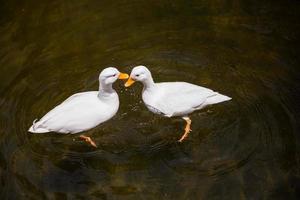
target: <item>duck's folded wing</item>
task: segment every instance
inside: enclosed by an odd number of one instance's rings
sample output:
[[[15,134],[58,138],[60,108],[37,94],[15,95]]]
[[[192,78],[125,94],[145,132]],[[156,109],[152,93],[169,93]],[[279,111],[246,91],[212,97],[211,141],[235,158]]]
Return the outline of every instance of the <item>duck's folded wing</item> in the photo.
[[[92,97],[94,96],[94,92],[84,92],[80,93],[77,93],[69,97],[64,101],[60,104],[55,107],[51,110],[38,121],[44,121],[44,122],[48,120],[49,118],[53,118],[53,116],[68,110],[75,107],[74,106],[74,105],[81,101],[85,100],[87,98]]]
[[[183,82],[175,82],[173,83],[165,83],[162,88],[163,90],[161,100],[157,102],[157,106],[163,111],[168,113],[169,116],[184,115],[192,112],[195,110],[200,109],[206,106],[213,103],[209,102],[208,104],[208,100],[213,97],[218,97],[219,93],[213,91],[213,90],[199,86]]]

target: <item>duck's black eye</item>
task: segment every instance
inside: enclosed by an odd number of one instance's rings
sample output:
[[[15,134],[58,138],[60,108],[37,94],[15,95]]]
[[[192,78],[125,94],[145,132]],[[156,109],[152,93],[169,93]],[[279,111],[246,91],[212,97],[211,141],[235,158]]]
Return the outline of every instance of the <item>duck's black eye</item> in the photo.
[[[136,74],[136,77],[139,77],[139,74]]]
[[[117,74],[115,74],[107,76],[107,78],[115,77]]]

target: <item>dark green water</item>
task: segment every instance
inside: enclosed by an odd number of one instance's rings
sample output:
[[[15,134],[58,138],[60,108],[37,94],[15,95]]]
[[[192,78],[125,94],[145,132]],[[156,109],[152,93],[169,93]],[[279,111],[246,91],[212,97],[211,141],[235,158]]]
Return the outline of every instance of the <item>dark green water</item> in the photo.
[[[300,176],[299,169],[299,143],[300,81],[299,64],[300,2],[295,0],[281,1],[224,1],[218,0],[200,1],[40,1],[3,1],[0,8],[0,199],[229,199],[299,199]],[[94,138],[99,148],[93,149],[73,136],[64,136],[52,134],[34,135],[26,133],[35,117],[41,117],[48,111],[73,93],[98,89],[98,73],[107,66],[117,66],[121,72],[130,72],[132,67],[139,64],[148,65],[156,81],[186,81],[208,87],[232,97],[232,101],[213,106],[191,115],[193,122],[191,135],[182,145],[176,142],[183,132],[184,120],[163,118],[149,112],[141,101],[141,85],[137,84],[126,90],[121,81],[115,84],[121,100],[119,113],[110,121],[86,133]]]

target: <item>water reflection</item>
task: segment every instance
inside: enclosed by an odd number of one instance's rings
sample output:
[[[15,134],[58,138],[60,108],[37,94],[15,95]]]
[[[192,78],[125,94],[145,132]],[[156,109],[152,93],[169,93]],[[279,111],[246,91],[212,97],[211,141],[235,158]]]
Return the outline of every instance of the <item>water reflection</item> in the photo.
[[[4,199],[63,199],[67,198],[82,199],[243,199],[277,198],[296,199],[296,190],[299,185],[298,126],[299,112],[299,79],[297,45],[299,1],[284,2],[216,1],[161,1],[157,2],[139,1],[92,1],[70,2],[50,1],[42,3],[28,0],[22,3],[14,1],[5,2],[1,8],[0,49],[1,78],[0,87],[1,122],[0,127],[0,196]],[[182,144],[176,142],[182,131],[183,124],[182,120],[162,118],[147,111],[140,99],[141,84],[126,90],[121,82],[114,85],[119,94],[121,103],[119,113],[110,121],[88,132],[98,144],[98,149],[91,148],[75,137],[47,134],[34,136],[26,131],[36,116],[42,116],[57,104],[75,92],[98,89],[98,73],[107,66],[117,66],[120,71],[130,72],[132,66],[139,64],[149,66],[156,81],[169,81],[182,80],[208,87],[233,97],[232,101],[205,109],[192,115],[193,131],[187,141]]]

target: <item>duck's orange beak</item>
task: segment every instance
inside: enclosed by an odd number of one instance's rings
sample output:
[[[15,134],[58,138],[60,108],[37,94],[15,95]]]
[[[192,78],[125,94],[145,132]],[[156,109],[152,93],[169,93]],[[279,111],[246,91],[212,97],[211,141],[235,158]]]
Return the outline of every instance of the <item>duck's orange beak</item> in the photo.
[[[125,73],[120,73],[118,79],[128,79],[129,77],[129,75]]]
[[[132,85],[135,81],[130,77],[129,78],[125,84],[125,87],[128,87]]]

